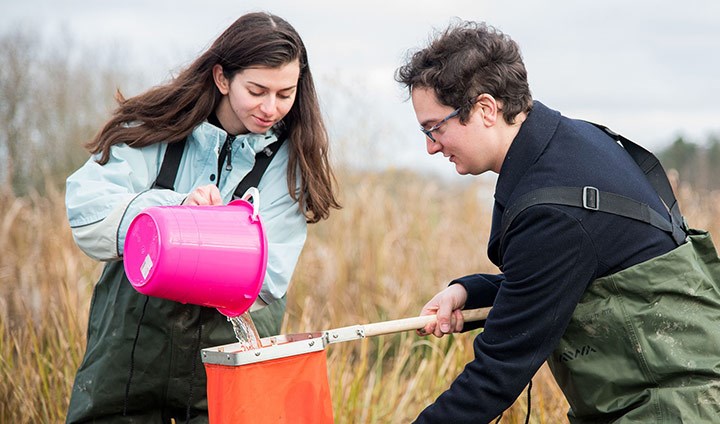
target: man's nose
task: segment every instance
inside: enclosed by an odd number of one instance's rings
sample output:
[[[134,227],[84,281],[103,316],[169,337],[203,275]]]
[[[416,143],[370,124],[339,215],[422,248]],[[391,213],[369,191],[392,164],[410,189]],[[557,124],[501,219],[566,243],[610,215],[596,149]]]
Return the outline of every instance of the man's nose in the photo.
[[[438,142],[433,142],[430,138],[426,136],[425,138],[426,140],[426,147],[428,154],[432,155],[437,153],[441,151],[442,149],[442,145]]]

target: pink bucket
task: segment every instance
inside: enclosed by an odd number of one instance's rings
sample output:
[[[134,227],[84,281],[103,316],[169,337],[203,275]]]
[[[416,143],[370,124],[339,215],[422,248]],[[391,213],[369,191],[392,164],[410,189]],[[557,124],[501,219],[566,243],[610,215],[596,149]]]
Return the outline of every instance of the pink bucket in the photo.
[[[124,246],[124,267],[129,280],[139,293],[185,303],[217,308],[221,313],[229,317],[235,317],[247,311],[257,298],[263,282],[267,265],[267,239],[258,213],[259,197],[256,189],[251,188],[242,199],[233,201],[225,206],[159,206],[146,209],[135,217],[129,227]],[[254,204],[246,200],[253,197]]]

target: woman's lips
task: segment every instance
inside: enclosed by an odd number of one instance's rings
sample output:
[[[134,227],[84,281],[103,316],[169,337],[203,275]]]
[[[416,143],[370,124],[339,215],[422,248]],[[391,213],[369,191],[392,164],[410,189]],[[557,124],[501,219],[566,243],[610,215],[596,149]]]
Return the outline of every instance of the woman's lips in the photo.
[[[253,116],[253,118],[256,124],[262,127],[269,127],[273,125],[274,121],[261,118],[257,116]]]

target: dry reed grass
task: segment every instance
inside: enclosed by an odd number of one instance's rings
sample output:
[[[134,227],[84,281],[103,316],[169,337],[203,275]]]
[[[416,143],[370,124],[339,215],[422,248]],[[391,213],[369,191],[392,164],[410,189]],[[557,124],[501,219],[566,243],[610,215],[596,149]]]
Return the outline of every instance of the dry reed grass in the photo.
[[[33,195],[19,199],[4,191],[0,195],[0,323],[0,423],[51,423],[61,421],[64,416],[72,380],[83,353],[90,289],[97,275],[98,265],[78,251],[74,244],[66,222],[62,193],[48,186],[46,196]]]
[[[329,220],[312,227],[289,293],[288,313],[283,331],[287,333],[320,330],[417,315],[422,304],[453,277],[474,272],[494,272],[484,253],[489,230],[490,202],[479,194],[488,190],[479,183],[458,187],[448,187],[408,173],[390,171],[380,174],[348,175],[342,177],[344,210],[334,213]],[[74,374],[84,351],[86,323],[92,287],[99,274],[101,265],[84,256],[74,244],[65,219],[63,193],[48,186],[45,195],[18,198],[7,192],[0,192],[0,403],[0,423],[50,423],[63,421]],[[418,337],[412,332],[328,346],[328,375],[337,423],[404,423],[410,420],[444,390],[472,357],[471,343],[476,332],[438,339]],[[545,423],[565,422],[566,404],[545,366],[534,379],[532,398],[532,422]],[[720,194],[701,195],[685,186],[677,186],[680,202],[691,225],[720,234]],[[503,423],[524,422],[527,402],[524,394],[504,416]]]

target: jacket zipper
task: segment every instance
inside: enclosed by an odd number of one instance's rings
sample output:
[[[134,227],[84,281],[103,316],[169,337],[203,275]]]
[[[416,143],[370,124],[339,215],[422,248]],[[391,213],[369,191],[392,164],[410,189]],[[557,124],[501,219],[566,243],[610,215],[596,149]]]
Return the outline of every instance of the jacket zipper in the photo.
[[[225,141],[220,155],[218,159],[218,165],[217,180],[216,184],[219,188],[221,174],[224,162],[226,162],[225,166],[225,170],[229,172],[233,170],[232,161],[232,145],[236,138],[235,135],[228,134]]]

